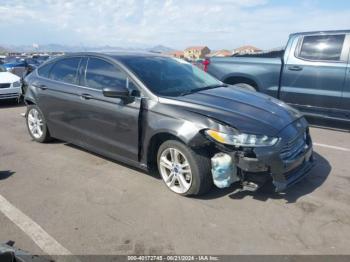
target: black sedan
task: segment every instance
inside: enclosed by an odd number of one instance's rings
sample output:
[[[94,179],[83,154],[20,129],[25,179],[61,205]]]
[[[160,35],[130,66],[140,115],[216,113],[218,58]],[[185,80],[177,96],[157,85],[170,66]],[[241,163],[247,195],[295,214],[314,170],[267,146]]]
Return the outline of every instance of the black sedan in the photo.
[[[307,122],[299,112],[280,101],[265,95],[240,88],[226,85],[194,66],[182,60],[156,54],[140,53],[122,53],[113,55],[89,53],[79,53],[64,56],[51,60],[38,68],[24,80],[28,88],[25,95],[25,101],[27,105],[26,122],[31,137],[38,142],[48,142],[52,138],[63,140],[102,155],[146,170],[156,166],[167,187],[174,192],[183,195],[198,195],[207,192],[214,184],[220,188],[229,186],[235,182],[240,182],[243,189],[254,191],[270,179],[278,192],[304,178],[313,164],[312,144]]]

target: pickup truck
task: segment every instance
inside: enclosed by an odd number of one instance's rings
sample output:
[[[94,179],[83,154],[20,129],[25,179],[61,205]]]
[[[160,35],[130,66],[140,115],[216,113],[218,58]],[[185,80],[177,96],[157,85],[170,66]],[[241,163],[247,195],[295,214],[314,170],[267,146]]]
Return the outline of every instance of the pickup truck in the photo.
[[[350,66],[349,61],[350,39],[350,29],[341,31],[330,31],[295,33],[290,35],[288,43],[279,57],[266,57],[262,54],[248,57],[214,57],[204,63],[205,71],[227,84],[236,85],[249,89],[261,92],[282,100],[303,112],[306,116],[350,122]]]

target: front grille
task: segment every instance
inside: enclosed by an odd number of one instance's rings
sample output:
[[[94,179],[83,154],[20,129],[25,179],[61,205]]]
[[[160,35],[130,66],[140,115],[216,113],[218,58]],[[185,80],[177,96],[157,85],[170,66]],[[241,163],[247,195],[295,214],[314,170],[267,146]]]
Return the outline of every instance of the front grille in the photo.
[[[280,156],[282,160],[288,160],[293,159],[296,157],[305,150],[308,146],[306,142],[307,138],[307,135],[305,131],[304,133],[300,134],[296,137],[290,141],[284,146],[280,152]]]
[[[0,94],[0,98],[14,98],[19,97],[19,93],[9,93],[5,94]]]
[[[0,88],[9,88],[11,85],[12,84],[6,83],[4,84],[0,84]]]

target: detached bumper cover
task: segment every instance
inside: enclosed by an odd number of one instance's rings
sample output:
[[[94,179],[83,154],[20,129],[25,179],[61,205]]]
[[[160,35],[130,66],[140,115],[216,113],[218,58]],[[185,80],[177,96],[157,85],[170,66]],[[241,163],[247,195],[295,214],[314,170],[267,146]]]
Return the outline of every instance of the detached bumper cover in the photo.
[[[241,169],[244,175],[243,179],[247,181],[258,182],[265,181],[271,177],[277,192],[282,191],[306,177],[314,164],[312,141],[309,132],[307,123],[305,119],[301,118],[287,127],[279,133],[280,141],[276,146],[263,148],[255,148],[254,152],[256,156],[250,158],[243,156],[236,157],[237,166]]]
[[[303,179],[304,178],[309,174],[309,172],[314,165],[313,151],[311,146],[299,159],[295,161],[292,165],[294,168],[289,171],[286,172],[281,175],[276,174],[272,174],[273,182],[276,188],[277,193],[278,192],[282,191]]]

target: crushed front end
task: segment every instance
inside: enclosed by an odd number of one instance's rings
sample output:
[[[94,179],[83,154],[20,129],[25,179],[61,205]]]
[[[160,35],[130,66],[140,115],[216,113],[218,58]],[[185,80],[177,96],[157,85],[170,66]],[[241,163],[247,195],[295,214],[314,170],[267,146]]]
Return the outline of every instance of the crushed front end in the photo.
[[[314,163],[312,141],[309,131],[308,124],[304,118],[300,118],[286,127],[278,133],[279,140],[275,145],[263,147],[238,147],[217,144],[216,147],[219,152],[215,154],[214,158],[223,153],[231,157],[232,164],[235,168],[231,176],[230,181],[235,181],[240,180],[243,189],[254,191],[271,179],[276,191],[280,192],[304,178],[308,174]],[[213,174],[214,184],[217,176],[213,168]]]

